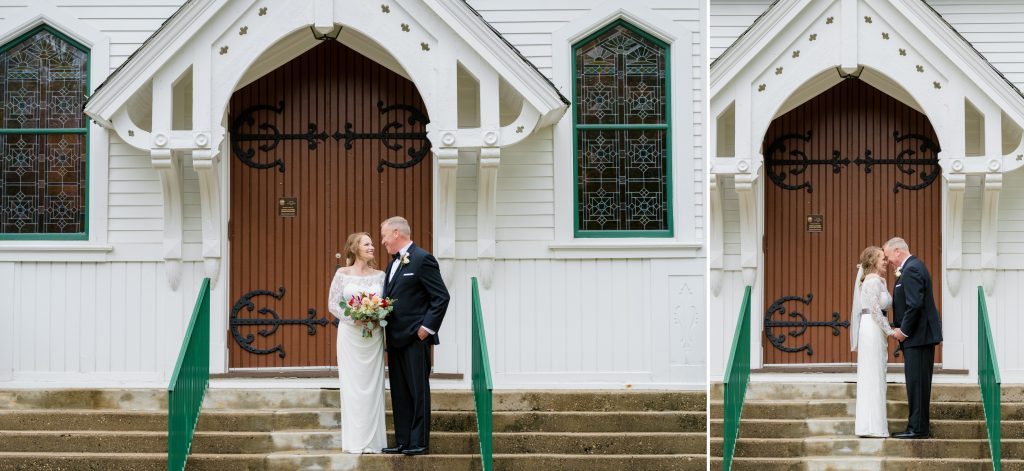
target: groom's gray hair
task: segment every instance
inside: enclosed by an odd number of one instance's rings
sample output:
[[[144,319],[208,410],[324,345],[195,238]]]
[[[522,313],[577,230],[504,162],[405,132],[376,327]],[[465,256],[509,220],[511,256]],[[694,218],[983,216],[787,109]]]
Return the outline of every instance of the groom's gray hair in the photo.
[[[404,218],[400,216],[395,216],[389,218],[382,223],[382,227],[383,226],[396,229],[405,236],[411,238],[411,228],[409,222]]]
[[[887,241],[883,246],[893,249],[898,249],[907,253],[909,253],[909,247],[905,240],[899,237],[894,237]]]

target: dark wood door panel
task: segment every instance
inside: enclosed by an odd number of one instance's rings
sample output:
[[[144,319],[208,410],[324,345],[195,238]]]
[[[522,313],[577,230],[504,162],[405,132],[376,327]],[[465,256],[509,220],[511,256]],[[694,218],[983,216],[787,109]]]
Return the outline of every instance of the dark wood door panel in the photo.
[[[416,242],[430,251],[432,236],[432,173],[424,105],[413,83],[335,41],[326,41],[235,93],[232,99],[229,120],[232,130],[230,223],[232,331],[228,333],[230,368],[274,368],[336,365],[336,328],[327,307],[328,289],[348,234],[368,231],[375,242],[379,242],[379,222],[398,214],[410,220]],[[243,325],[247,319],[269,320],[279,318],[275,325]],[[378,246],[378,268],[390,259],[382,247]]]
[[[853,281],[860,252],[869,245],[880,245],[893,236],[905,237],[913,253],[924,260],[931,272],[938,301],[941,305],[941,184],[937,162],[938,138],[925,115],[858,80],[849,79],[774,120],[764,138],[765,172],[765,336],[763,344],[765,364],[818,364],[855,362],[855,354],[849,351],[849,331]],[[888,284],[890,291],[895,280],[890,273]]]

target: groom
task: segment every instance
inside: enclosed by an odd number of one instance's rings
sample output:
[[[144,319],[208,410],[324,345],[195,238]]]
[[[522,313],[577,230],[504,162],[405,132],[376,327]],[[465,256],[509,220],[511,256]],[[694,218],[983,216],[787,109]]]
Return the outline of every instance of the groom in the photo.
[[[440,273],[438,262],[431,254],[415,245],[411,239],[411,229],[407,220],[401,217],[392,217],[381,224],[381,242],[393,257],[386,270],[384,296],[395,299],[394,308],[385,326],[396,446],[382,449],[383,453],[411,455],[419,455],[428,453],[430,424],[430,346],[439,344],[437,333],[441,326],[450,298]]]
[[[891,334],[902,344],[905,357],[905,373],[909,412],[907,430],[892,435],[895,439],[929,438],[929,409],[934,360],[935,348],[942,340],[940,317],[934,301],[932,283],[929,272],[922,261],[910,254],[908,245],[902,238],[896,237],[885,243],[883,250],[887,264],[894,267],[897,278],[893,291],[894,318],[899,327]]]

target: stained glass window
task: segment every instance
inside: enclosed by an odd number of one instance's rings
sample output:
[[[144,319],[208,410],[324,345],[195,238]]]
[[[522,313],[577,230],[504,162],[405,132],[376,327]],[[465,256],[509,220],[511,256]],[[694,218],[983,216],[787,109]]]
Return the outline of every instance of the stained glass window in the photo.
[[[670,124],[668,78],[668,46],[621,20],[574,45],[574,112],[576,237],[598,237],[639,236],[668,237],[672,236],[670,198]]]
[[[48,27],[41,26],[0,48],[0,238],[44,239],[49,238],[86,239],[86,176],[87,122],[82,110],[88,87],[88,50]]]

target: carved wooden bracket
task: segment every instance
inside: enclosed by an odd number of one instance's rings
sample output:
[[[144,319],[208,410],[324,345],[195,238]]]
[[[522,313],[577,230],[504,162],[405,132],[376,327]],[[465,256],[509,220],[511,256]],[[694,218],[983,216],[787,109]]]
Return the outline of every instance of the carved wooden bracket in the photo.
[[[183,213],[183,205],[182,182],[178,156],[175,152],[169,149],[151,149],[151,165],[159,174],[163,196],[164,222],[163,251],[162,255],[165,261],[165,271],[168,282],[172,290],[176,290],[180,284],[182,271]]]
[[[964,195],[966,184],[966,175],[957,173],[952,174],[946,173],[945,175],[948,184],[946,230],[946,272],[944,276],[951,293],[957,297],[961,282],[961,272],[963,264],[963,239]]]
[[[489,289],[493,280],[494,264],[496,241],[496,206],[497,178],[500,161],[500,149],[495,147],[480,149],[478,177],[477,239],[480,281],[484,289]]]
[[[753,287],[757,277],[758,258],[759,252],[757,220],[756,195],[754,187],[758,175],[749,173],[735,174],[735,186],[739,201],[741,250],[741,265],[744,283]]]
[[[451,285],[453,281],[455,254],[456,207],[456,193],[458,158],[458,149],[449,147],[435,147],[433,152],[438,162],[438,174],[437,206],[439,225],[435,229],[437,233],[437,244],[436,255],[438,259],[444,280]],[[442,143],[449,132],[442,132]]]
[[[712,173],[709,179],[710,201],[710,222],[711,226],[709,259],[710,271],[710,285],[713,295],[717,296],[721,293],[724,264],[724,238],[722,198],[718,175]]]
[[[211,286],[216,286],[219,277],[221,260],[221,187],[218,172],[219,153],[215,150],[208,148],[201,148],[192,151],[192,163],[199,177],[202,229],[202,254],[204,261],[204,274],[211,279]],[[209,145],[209,133],[195,132],[197,144],[205,143],[204,147]]]
[[[991,295],[994,287],[998,265],[998,223],[999,199],[1002,186],[1003,175],[999,173],[990,173],[985,175],[981,231],[981,252],[982,282],[987,295]]]

